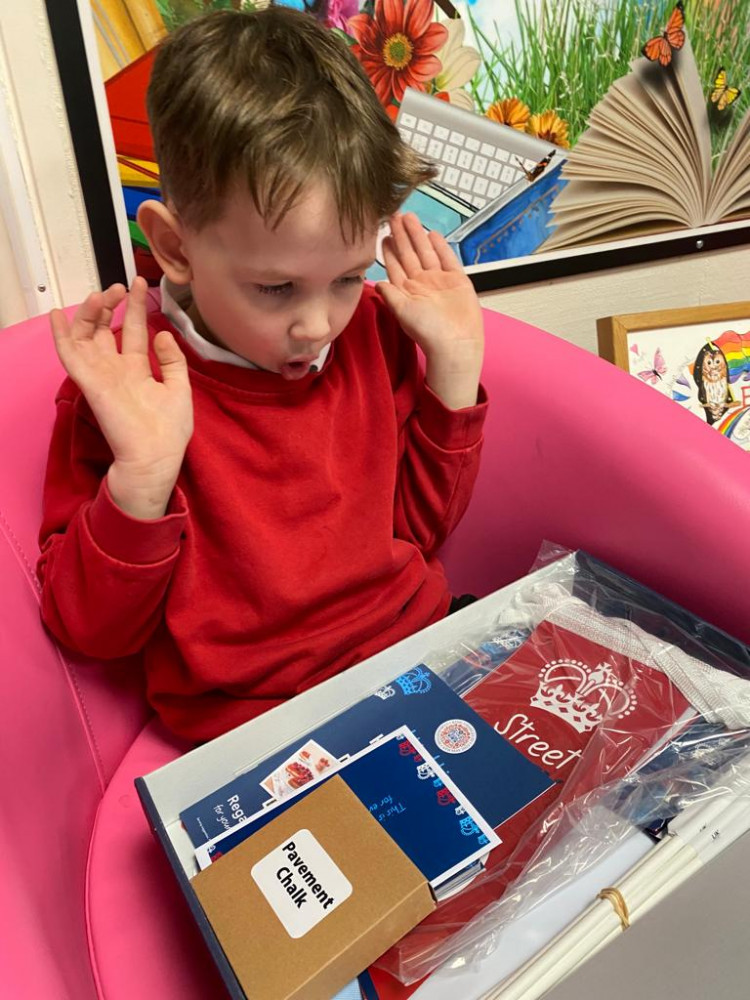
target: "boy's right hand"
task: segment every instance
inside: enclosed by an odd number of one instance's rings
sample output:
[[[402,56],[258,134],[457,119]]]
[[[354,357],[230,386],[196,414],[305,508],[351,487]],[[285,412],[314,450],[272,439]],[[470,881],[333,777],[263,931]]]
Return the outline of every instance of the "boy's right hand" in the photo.
[[[108,473],[108,486],[113,500],[124,511],[137,519],[156,519],[165,514],[193,429],[193,405],[186,361],[171,332],[159,331],[153,345],[161,369],[162,383],[154,379],[149,361],[146,316],[147,285],[143,278],[135,278],[129,296],[123,285],[113,285],[102,293],[92,293],[79,308],[70,323],[62,310],[52,310],[50,317],[57,353],[67,373],[82,391],[115,457]],[[110,325],[113,311],[127,295],[127,304],[122,330],[122,345],[119,351]]]

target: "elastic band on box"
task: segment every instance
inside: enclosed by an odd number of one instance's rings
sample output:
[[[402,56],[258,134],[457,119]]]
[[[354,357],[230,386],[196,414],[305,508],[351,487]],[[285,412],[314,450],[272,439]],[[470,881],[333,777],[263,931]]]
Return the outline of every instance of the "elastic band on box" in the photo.
[[[602,889],[598,894],[598,898],[609,900],[621,923],[623,931],[629,928],[630,924],[630,918],[627,904],[621,892],[617,888],[610,887]]]

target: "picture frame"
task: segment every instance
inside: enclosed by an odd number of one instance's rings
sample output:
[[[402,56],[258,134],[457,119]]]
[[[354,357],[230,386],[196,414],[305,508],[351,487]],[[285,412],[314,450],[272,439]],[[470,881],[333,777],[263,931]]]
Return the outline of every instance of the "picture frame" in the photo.
[[[679,404],[746,450],[750,450],[750,300],[731,303],[659,310],[610,316],[597,320],[598,351],[599,355]]]

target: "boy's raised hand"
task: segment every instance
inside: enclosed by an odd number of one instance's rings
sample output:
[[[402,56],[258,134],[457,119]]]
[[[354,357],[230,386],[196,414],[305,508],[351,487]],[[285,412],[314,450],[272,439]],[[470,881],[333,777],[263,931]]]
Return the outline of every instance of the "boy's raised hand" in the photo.
[[[134,518],[153,519],[164,515],[193,430],[193,407],[186,360],[171,333],[162,330],[153,341],[163,381],[154,378],[149,361],[146,310],[147,284],[142,278],[135,278],[129,295],[123,285],[113,285],[102,293],[92,293],[77,310],[71,323],[61,310],[53,310],[50,317],[57,353],[67,373],[82,391],[115,457],[108,473],[108,487],[115,503]],[[127,296],[120,351],[110,325],[114,308]]]
[[[378,283],[378,289],[406,332],[425,353],[427,384],[449,409],[458,409],[474,405],[476,401],[483,356],[484,338],[481,310],[472,283],[443,237],[437,232],[426,232],[417,218],[411,213],[405,215],[397,214],[390,219],[391,233],[383,242],[384,259],[389,281]]]

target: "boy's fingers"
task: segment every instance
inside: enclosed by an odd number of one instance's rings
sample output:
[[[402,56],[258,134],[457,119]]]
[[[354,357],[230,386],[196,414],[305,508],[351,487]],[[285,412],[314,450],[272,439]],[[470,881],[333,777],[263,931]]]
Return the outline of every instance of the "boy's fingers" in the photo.
[[[417,255],[413,247],[411,238],[404,225],[404,216],[397,214],[390,219],[392,248],[406,276],[413,277],[422,269]]]
[[[119,282],[108,287],[102,294],[104,307],[112,311],[123,299],[127,293],[126,287]]]
[[[66,331],[58,323],[58,329],[73,340],[82,339],[86,340],[91,339],[99,323],[103,305],[103,295],[99,292],[94,292],[89,295],[79,307],[73,317],[72,323],[68,324],[65,319]],[[58,310],[54,310],[55,313],[62,313]]]
[[[146,297],[147,287],[144,278],[136,277],[133,282],[127,300],[122,332],[122,354],[137,353],[146,354],[148,350],[148,334],[146,320]]]
[[[110,327],[114,310],[122,301],[127,293],[127,289],[123,284],[117,283],[106,289],[103,293],[103,305],[98,325],[103,326]]]
[[[432,230],[429,234],[429,240],[443,270],[448,271],[452,270],[463,271],[462,265],[455,253],[441,234]]]
[[[421,266],[425,270],[440,270],[440,261],[430,240],[428,232],[424,228],[422,224],[416,216],[409,213],[404,216],[404,227]]]
[[[59,345],[60,342],[69,338],[70,334],[70,326],[63,310],[59,309],[53,309],[49,314],[50,323],[55,343]]]
[[[113,309],[107,308],[103,308],[101,312],[98,324],[98,328],[105,328],[110,329],[111,325],[113,313]]]
[[[75,339],[73,335],[71,325],[63,310],[55,309],[50,312],[49,317],[57,355],[67,374],[72,378],[76,379],[76,363],[78,352],[75,345]]]
[[[387,306],[396,314],[399,308],[403,304],[405,296],[402,291],[390,282],[378,282],[376,286],[377,290],[383,298]]]
[[[402,285],[406,278],[406,274],[397,257],[393,247],[392,237],[389,236],[383,240],[382,248],[383,258],[387,273],[390,281],[397,285]]]
[[[187,362],[183,353],[176,342],[174,337],[169,331],[163,330],[158,333],[154,339],[154,348],[161,370],[163,380],[165,384],[188,380]]]

